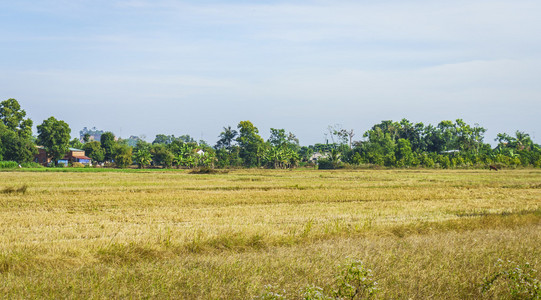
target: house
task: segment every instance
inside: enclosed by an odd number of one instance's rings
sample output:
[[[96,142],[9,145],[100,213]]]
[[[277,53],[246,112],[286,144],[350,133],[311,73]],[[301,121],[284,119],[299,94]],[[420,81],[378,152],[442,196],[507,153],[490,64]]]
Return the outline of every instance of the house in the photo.
[[[91,165],[91,158],[87,157],[84,150],[77,149],[73,148],[69,148],[68,152],[62,159],[58,160],[58,164],[63,164],[67,166],[70,163],[76,162],[81,163],[85,165]],[[44,147],[42,146],[37,146],[39,152],[35,156],[34,161],[43,165],[46,166],[50,165],[52,162],[51,158],[48,155]]]
[[[326,153],[315,152],[309,159],[309,161],[316,162],[320,159],[325,158],[327,158],[328,154]]]
[[[85,156],[85,151],[83,150],[73,148],[69,148],[69,152],[64,156],[63,160],[67,160],[69,164],[70,163],[77,162],[86,165],[91,165],[91,158]]]
[[[34,158],[34,162],[38,163],[45,166],[49,165],[51,162],[51,158],[49,158],[45,149],[43,146],[36,146],[38,150],[38,152],[35,156]]]

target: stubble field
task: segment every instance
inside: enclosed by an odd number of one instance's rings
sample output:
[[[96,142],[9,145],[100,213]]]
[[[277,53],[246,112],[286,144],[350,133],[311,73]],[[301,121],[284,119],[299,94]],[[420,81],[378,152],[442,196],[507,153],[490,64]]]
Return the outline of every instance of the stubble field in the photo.
[[[0,296],[4,298],[75,299],[147,298],[204,299],[250,299],[264,294],[265,287],[290,299],[300,298],[299,290],[311,285],[321,287],[325,293],[332,295],[339,267],[354,259],[371,269],[378,288],[375,298],[443,298],[447,299],[510,298],[507,281],[501,280],[488,291],[481,290],[484,280],[499,271],[496,265],[499,259],[513,266],[528,263],[541,272],[541,171],[528,169],[491,172],[484,170],[357,170],[335,171],[300,170],[286,171],[264,170],[237,170],[216,174],[191,174],[185,170],[120,172],[0,172],[0,227]],[[26,192],[16,190],[26,184]]]

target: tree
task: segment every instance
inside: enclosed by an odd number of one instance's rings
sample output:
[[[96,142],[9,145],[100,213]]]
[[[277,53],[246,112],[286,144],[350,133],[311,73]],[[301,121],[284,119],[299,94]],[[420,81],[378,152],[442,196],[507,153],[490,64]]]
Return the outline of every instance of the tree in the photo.
[[[114,145],[113,158],[113,159],[117,167],[122,168],[124,168],[132,164],[132,147],[124,143],[117,143]]]
[[[134,159],[139,168],[143,168],[146,166],[150,165],[150,164],[152,161],[152,156],[149,150],[143,149],[139,149],[141,150],[137,150],[134,154]]]
[[[412,165],[411,164],[413,157],[413,155],[410,142],[409,140],[401,138],[397,142],[396,147],[396,151],[395,155],[397,160],[397,163],[399,167]]]
[[[111,161],[113,158],[115,143],[115,137],[113,133],[111,132],[106,132],[101,135],[100,140],[101,147],[104,149],[105,155],[104,160],[107,161]]]
[[[285,129],[279,129],[271,128],[270,130],[271,134],[268,140],[268,141],[272,146],[279,147],[283,146],[288,142],[287,137],[285,131]]]
[[[235,142],[235,138],[238,134],[239,133],[237,131],[231,128],[231,126],[227,126],[229,127],[223,127],[224,132],[223,130],[219,135],[219,139],[216,145],[216,149],[219,149],[224,148],[228,150],[228,152],[231,152],[231,148],[233,145],[234,140]]]
[[[61,120],[58,120],[53,117],[50,117],[41,124],[37,126],[38,136],[38,144],[42,145],[45,149],[50,157],[51,157],[57,166],[58,160],[62,158],[69,150],[69,145],[71,129],[70,129],[68,124]]]
[[[10,98],[10,99],[0,102],[0,119],[5,126],[10,130],[16,133],[19,137],[28,138],[32,135],[32,127],[33,123],[31,119],[25,119],[26,113],[20,106],[17,100]]]
[[[174,135],[171,135],[157,134],[152,144],[163,144],[167,145],[173,142],[175,139]]]
[[[153,160],[156,165],[160,165],[166,168],[171,167],[172,164],[174,159],[174,156],[165,145],[161,144],[153,144],[150,150],[152,157]]]
[[[88,142],[83,145],[83,150],[85,150],[85,155],[89,157],[95,162],[104,162],[105,160],[105,151],[101,146],[100,142],[96,141],[90,141],[92,142]]]
[[[177,138],[185,143],[196,143],[196,140],[189,135],[187,134],[183,135],[181,135],[181,136]]]
[[[138,140],[134,149],[133,150],[134,153],[133,156],[135,163],[140,167],[138,168],[143,168],[146,166],[150,165],[152,161],[152,154],[150,153],[150,149],[151,145],[143,140]]]
[[[76,138],[72,139],[69,143],[69,145],[71,148],[82,149],[83,147],[83,145],[78,138]]]
[[[17,135],[14,131],[9,130],[4,124],[0,123],[0,160],[13,161],[20,163],[25,163],[30,162],[34,159],[34,155],[37,151],[33,142],[28,138],[21,137]]]
[[[249,167],[260,166],[260,160],[264,152],[265,147],[263,139],[258,135],[258,129],[249,121],[241,121],[237,127],[239,130],[239,135],[236,140],[240,147],[240,151],[239,155],[243,160],[245,166]]]

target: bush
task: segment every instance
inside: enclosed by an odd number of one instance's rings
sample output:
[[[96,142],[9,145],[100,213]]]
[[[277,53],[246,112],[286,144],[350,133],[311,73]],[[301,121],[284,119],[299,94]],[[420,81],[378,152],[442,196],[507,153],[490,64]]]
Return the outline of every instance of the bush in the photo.
[[[371,270],[367,268],[360,260],[350,260],[346,265],[341,266],[335,284],[336,289],[332,291],[332,296],[326,295],[323,288],[313,285],[309,285],[299,291],[301,297],[295,297],[300,299],[311,300],[346,299],[369,299],[374,298],[378,290],[377,283],[374,279]],[[286,290],[276,292],[274,287],[267,285],[261,295],[254,299],[285,299]]]
[[[192,170],[191,172],[190,170],[190,174],[210,174],[225,173],[229,173],[226,171],[219,171],[215,169],[207,167],[203,167],[201,168]]]
[[[26,168],[44,168],[44,166],[38,163],[34,162],[30,162],[26,163],[21,163],[21,167]]]
[[[0,169],[12,169],[20,167],[18,166],[20,165],[16,162],[12,161],[0,161]]]
[[[331,161],[327,159],[320,159],[318,162],[318,169],[337,169],[342,168],[342,164],[339,162]]]
[[[79,162],[73,162],[71,165],[72,167],[77,168],[84,168],[85,166],[85,165]]]
[[[337,290],[335,290],[335,296],[340,299],[344,298],[353,299],[369,299],[375,296],[377,289],[377,283],[373,278],[372,271],[364,266],[361,260],[353,260],[344,266],[337,278]]]

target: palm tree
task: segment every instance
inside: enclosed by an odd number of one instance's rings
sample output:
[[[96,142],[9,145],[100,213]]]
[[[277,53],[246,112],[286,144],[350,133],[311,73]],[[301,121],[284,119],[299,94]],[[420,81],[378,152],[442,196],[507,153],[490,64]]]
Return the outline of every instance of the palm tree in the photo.
[[[219,148],[226,148],[230,153],[232,144],[235,138],[238,134],[238,132],[230,126],[226,127],[222,127],[224,131],[220,133],[219,138],[220,138],[217,143],[216,147]]]

